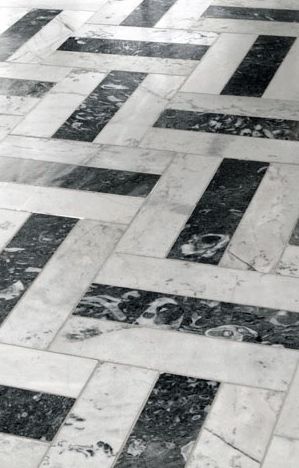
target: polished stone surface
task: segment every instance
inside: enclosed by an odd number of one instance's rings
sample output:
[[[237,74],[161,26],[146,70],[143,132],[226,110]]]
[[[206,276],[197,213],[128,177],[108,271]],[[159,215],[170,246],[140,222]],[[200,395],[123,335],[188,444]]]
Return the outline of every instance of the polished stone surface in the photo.
[[[161,18],[176,2],[176,0],[163,0],[163,2],[160,0],[143,0],[136,8],[120,25],[127,26],[150,27],[156,26],[155,25]]]
[[[292,10],[280,8],[279,9],[271,8],[255,8],[239,7],[219,5],[210,5],[207,9],[202,16],[209,18],[237,19],[242,20],[265,21],[291,22],[299,22],[299,10]]]

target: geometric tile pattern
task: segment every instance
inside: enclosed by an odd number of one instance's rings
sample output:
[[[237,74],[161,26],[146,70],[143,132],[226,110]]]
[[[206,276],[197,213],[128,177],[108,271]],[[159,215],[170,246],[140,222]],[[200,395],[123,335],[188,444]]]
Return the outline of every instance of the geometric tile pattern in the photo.
[[[1,0],[0,13],[0,450],[1,468],[131,468],[135,467],[200,468],[277,468],[297,468],[299,459],[298,353],[299,345],[299,169],[298,164],[299,106],[298,64],[299,46],[299,8],[295,0],[179,0]]]

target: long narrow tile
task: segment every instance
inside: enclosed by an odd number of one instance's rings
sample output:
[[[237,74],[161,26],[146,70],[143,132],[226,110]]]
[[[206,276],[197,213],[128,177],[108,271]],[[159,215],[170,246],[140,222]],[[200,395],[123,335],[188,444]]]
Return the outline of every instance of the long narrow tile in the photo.
[[[202,113],[189,111],[185,111],[173,109],[166,109],[161,115],[154,126],[158,128],[175,129],[197,132],[202,132],[215,133],[261,138],[297,141],[299,140],[299,121],[288,119],[268,119],[257,117],[216,113]]]
[[[298,464],[299,454],[299,440],[292,440],[280,437],[273,437],[272,441],[265,459],[263,465],[262,463],[262,468],[285,468],[287,460],[287,464],[288,468],[297,468]]]
[[[204,12],[211,2],[211,0],[202,0],[200,3],[196,0],[177,0],[173,7],[158,21],[155,26],[159,28],[174,28],[189,29],[190,24],[193,24],[195,19],[200,18],[201,14]]]
[[[82,468],[82,464],[87,463],[90,468],[108,468],[112,467],[116,457],[142,406],[157,378],[157,373],[153,371],[131,367],[110,364],[104,363],[98,367],[60,431],[57,438],[42,462],[41,467],[57,468],[64,467]]]
[[[246,343],[218,340],[171,331],[146,328],[129,328],[126,324],[79,317],[71,317],[50,346],[53,351],[94,358],[105,361],[153,369],[163,372],[190,376],[201,379],[223,381],[238,384],[277,390],[286,390],[294,371],[297,361],[297,353],[290,350],[285,350]]]
[[[223,89],[221,94],[230,95],[241,95],[246,96],[261,97],[293,44],[295,39],[294,37],[264,36],[259,36],[237,69]]]
[[[143,0],[137,7],[121,24],[125,26],[151,27],[155,26],[155,25],[168,10],[174,5],[177,0],[165,0],[162,2],[159,0]]]
[[[0,341],[29,347],[44,348],[48,346],[58,330],[79,300],[81,296],[92,280],[118,241],[123,231],[122,227],[100,225],[97,221],[81,220],[51,260],[24,297],[13,310],[1,328],[0,333]]]
[[[18,8],[22,7],[29,8],[38,8],[42,9],[55,8],[60,8],[66,10],[74,10],[85,11],[83,10],[92,11],[96,11],[101,8],[102,4],[107,0],[76,0],[76,3],[72,0],[3,0],[3,7]]]
[[[0,434],[0,455],[2,468],[17,468],[21,466],[24,468],[37,468],[49,445],[45,442],[22,438],[6,434]]]
[[[242,20],[267,21],[294,22],[299,22],[299,10],[290,10],[281,8],[277,9],[273,8],[253,8],[251,7],[247,8],[243,6],[239,7],[219,5],[210,5],[207,10],[203,13],[202,17],[213,18],[233,19]]]
[[[48,92],[53,86],[53,82],[44,81],[22,80],[18,79],[6,78],[1,77],[0,80],[0,94],[10,96],[29,96],[39,98]]]
[[[214,382],[162,373],[158,380],[117,461],[115,467],[129,468],[136,466],[159,466],[183,468],[188,462],[188,449],[197,436],[203,424],[218,389],[218,383]]]
[[[129,99],[125,102],[121,108],[108,123],[106,127],[101,131],[94,141],[98,143],[107,143],[128,146],[137,146],[144,136],[147,131],[155,122],[159,115],[182,84],[185,78],[177,76],[160,75],[156,74],[147,76]]]
[[[275,434],[279,435],[283,437],[294,438],[299,440],[299,405],[298,400],[299,378],[299,372],[297,368],[295,376],[289,390],[289,392],[283,406],[277,425],[275,429]]]
[[[242,161],[225,159],[221,164],[206,190],[197,204],[186,224],[169,252],[168,257],[178,259],[213,264],[218,264],[230,240],[238,226],[245,212],[267,169],[267,163],[262,163],[251,161]]]
[[[257,37],[256,35],[226,34],[221,34],[217,41],[209,49],[190,77],[186,81],[182,88],[182,92],[187,92],[217,94],[221,92],[223,88],[253,44]],[[214,72],[217,68],[217,73]]]
[[[204,55],[207,50],[207,46],[202,45],[198,46],[191,44],[172,43],[162,42],[161,43],[155,42],[128,40],[105,39],[78,37],[71,37],[63,44],[59,48],[60,51],[68,51],[86,53],[91,53],[115,55],[135,56],[146,57],[154,57],[162,59],[178,59],[199,61]]]
[[[98,10],[88,21],[89,23],[96,24],[101,24],[105,25],[108,24],[115,25],[119,25],[123,21],[131,14],[133,10],[139,6],[142,0],[122,0],[121,4],[122,8],[119,8],[119,4],[113,0],[104,0],[103,4]]]
[[[23,212],[19,211],[12,211],[0,209],[0,217],[1,221],[0,226],[0,252],[5,247],[7,243],[11,240],[23,225],[28,219],[30,215],[30,213]]]
[[[236,341],[242,341],[267,345],[277,345],[288,348],[299,349],[298,329],[299,317],[298,313],[283,311],[275,309],[250,306],[239,304],[235,304],[182,296],[173,295],[129,288],[125,288],[93,283],[78,304],[73,314],[77,316],[95,318],[101,320],[110,320],[135,326],[177,330],[183,332],[188,332],[215,338],[224,338]]]
[[[38,98],[27,97],[13,96],[8,96],[0,95],[0,113],[19,116],[24,116],[33,109],[33,108],[38,102]]]
[[[142,73],[127,72],[119,71],[112,71],[106,77],[79,106],[69,118],[55,133],[52,137],[57,138],[86,141],[93,141],[101,130],[105,127],[109,121],[117,112],[122,104],[126,101],[142,82],[146,75]]]
[[[188,467],[192,468],[213,466],[213,462],[218,468],[232,468],[238,465],[243,468],[259,468],[264,455],[283,400],[283,393],[259,389],[222,384],[203,430],[191,457],[191,461]]]
[[[298,191],[299,171],[297,166],[271,164],[259,188],[240,223],[230,244],[221,260],[221,265],[230,268],[252,269],[266,273],[274,271],[277,264],[283,252],[299,214],[298,206],[299,202]]]
[[[194,206],[202,195],[222,160],[219,158],[214,158],[210,159],[198,156],[191,156],[177,155],[167,170],[158,183],[156,187],[131,224],[118,245],[117,250],[121,252],[158,257],[166,257],[170,249],[193,210]],[[157,206],[159,211],[159,216],[157,216]]]
[[[3,321],[38,275],[46,263],[66,237],[77,222],[75,219],[34,214],[33,213],[4,249],[0,257],[1,273],[1,283],[0,287],[1,293],[1,322]]]
[[[71,70],[67,67],[63,66],[59,67],[52,65],[52,66],[37,64],[26,64],[10,62],[0,62],[0,76],[3,78],[7,78],[25,80],[44,81],[45,77],[47,78],[47,81],[53,82],[57,82],[63,79]]]
[[[41,30],[46,25],[56,17],[62,10],[48,9],[41,9],[35,8],[29,12],[4,32],[1,36],[0,61],[1,59],[3,61],[7,59],[25,42]]]
[[[131,196],[144,197],[149,194],[159,179],[159,175],[138,173],[126,171],[119,171],[110,169],[90,167],[56,163],[1,157],[0,162],[0,182],[11,182],[46,187],[57,187],[87,191]]]

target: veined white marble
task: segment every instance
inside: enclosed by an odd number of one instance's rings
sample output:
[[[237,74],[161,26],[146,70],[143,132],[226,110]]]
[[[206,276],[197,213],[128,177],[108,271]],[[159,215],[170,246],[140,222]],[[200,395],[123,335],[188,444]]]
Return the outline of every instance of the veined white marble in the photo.
[[[198,19],[190,17],[188,24],[186,27],[191,30],[195,29],[202,31],[212,31],[220,34],[222,33],[267,35],[288,36],[299,36],[299,24],[295,23],[271,21],[258,21],[234,19],[210,18],[200,18]]]
[[[0,114],[0,140],[2,140],[8,133],[12,131],[15,126],[19,123],[23,116],[17,115]]]
[[[60,331],[51,345],[50,349],[57,352],[65,353],[94,358],[105,361],[143,367],[169,373],[185,375],[210,380],[229,382],[242,385],[262,387],[275,390],[286,390],[294,371],[298,357],[296,352],[248,343],[240,343],[227,340],[213,339],[201,336],[185,333],[147,328],[130,327],[121,323],[73,316]],[[96,336],[84,337],[84,330],[96,327],[98,331]],[[69,339],[74,335],[79,335],[80,339],[76,340]]]
[[[182,88],[182,92],[219,94],[233,74],[255,41],[258,36],[249,34],[221,34],[213,46],[211,46],[199,64],[191,75],[187,80]]]
[[[13,387],[24,388],[35,391],[68,396],[75,398],[78,396],[92,372],[96,364],[94,360],[41,351],[22,348],[1,343],[0,346],[0,384]]]
[[[0,76],[7,78],[24,79],[42,81],[46,80],[52,82],[56,82],[61,80],[70,72],[70,68],[66,66],[57,67],[38,64],[28,64],[9,62],[0,62]]]
[[[34,106],[39,102],[39,99],[31,97],[11,96],[6,96],[0,95],[0,113],[14,115],[24,115],[31,111]]]
[[[156,257],[165,257],[175,241],[197,202],[199,200],[217,169],[221,161],[219,158],[206,158],[198,156],[189,156],[184,155],[176,157],[158,183],[155,189],[150,195],[117,246],[117,250],[120,252]]]
[[[22,226],[26,221],[30,215],[30,213],[23,212],[19,211],[13,211],[2,209],[0,209],[0,252],[4,248],[11,239]]]
[[[135,421],[158,376],[157,372],[149,370],[105,363],[99,365],[61,429],[55,441],[40,466],[52,468],[81,468],[85,466],[92,468],[110,468],[115,463],[115,458]]]
[[[299,440],[294,440],[278,437],[274,437],[272,441],[265,459],[264,463],[262,464],[262,468],[287,468],[298,468],[299,452]]]
[[[299,372],[298,368],[295,375],[290,387],[289,392],[283,406],[277,425],[275,431],[276,434],[282,436],[290,438],[294,438],[299,440],[299,404],[298,400],[299,384]]]
[[[0,450],[1,468],[37,468],[48,448],[48,444],[37,440],[23,438],[8,434],[0,433]]]
[[[192,25],[195,19],[199,18],[209,5],[211,2],[211,0],[203,0],[199,2],[198,0],[178,0],[155,25],[156,28],[167,28],[184,29],[188,30],[191,23]]]
[[[250,0],[250,4],[247,0],[215,0],[211,1],[211,5],[215,4],[216,5],[230,6],[239,7],[261,8],[288,9],[298,9],[298,4],[297,0]]]
[[[90,220],[80,220],[55,253],[27,292],[14,308],[0,329],[0,341],[39,349],[47,347],[78,301],[110,253],[121,236],[123,229],[118,226],[106,226]]]
[[[143,0],[105,0],[98,10],[88,21],[89,23],[100,24],[108,24],[117,25],[121,23],[134,9],[138,7]]]
[[[280,259],[279,263],[275,272],[281,275],[299,277],[299,247],[297,246],[291,245],[287,245],[287,246]]]
[[[48,9],[52,9],[77,10],[82,11],[86,10],[91,12],[100,9],[106,0],[49,0],[1,0],[1,7],[19,8],[24,7],[30,9],[35,8]]]

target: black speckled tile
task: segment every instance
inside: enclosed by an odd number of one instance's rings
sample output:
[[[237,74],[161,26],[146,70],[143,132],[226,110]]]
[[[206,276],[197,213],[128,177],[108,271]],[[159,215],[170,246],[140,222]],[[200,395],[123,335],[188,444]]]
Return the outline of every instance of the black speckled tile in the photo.
[[[27,184],[38,186],[56,187],[114,194],[121,195],[144,197],[148,195],[160,177],[159,175],[101,168],[88,167],[41,161],[27,160],[17,160],[10,158],[0,158],[0,181]]]
[[[294,42],[295,38],[291,37],[267,36],[259,36],[248,53],[222,91],[221,94],[226,95],[235,95],[257,97],[261,97],[287,54],[290,48]]]
[[[74,399],[62,396],[36,392],[12,387],[0,386],[0,432],[35,439],[47,441],[51,441],[60,427],[75,401]]]
[[[33,9],[4,32],[0,37],[0,61],[6,60],[19,48],[34,35],[39,32],[42,28],[56,17],[62,10],[50,9]]]
[[[153,27],[162,17],[177,0],[143,0],[141,4],[120,24],[126,26],[149,27]]]
[[[299,22],[299,10],[278,9],[266,8],[256,8],[238,7],[226,6],[212,5],[203,13],[202,17],[213,18],[231,19],[246,20],[263,21],[294,22]]]
[[[290,244],[293,245],[299,246],[299,221],[298,221],[293,231],[292,235],[290,239]]]
[[[60,46],[59,50],[78,52],[96,53],[118,55],[150,57],[191,60],[200,60],[208,49],[208,46],[200,45],[173,43],[139,41],[129,40],[105,39],[78,37],[70,37],[65,43]]]
[[[126,323],[136,326],[170,329],[202,335],[215,338],[225,338],[229,340],[249,342],[266,345],[278,345],[286,348],[299,349],[299,313],[247,305],[228,303],[210,300],[125,288],[99,284],[92,284],[89,289],[79,303],[73,315]]]
[[[241,136],[295,141],[299,141],[299,122],[295,120],[277,119],[226,114],[206,112],[198,112],[170,109],[166,109],[160,116],[154,126],[158,128],[174,129],[191,131],[223,134]]]
[[[35,279],[50,258],[77,222],[75,219],[38,214],[32,214],[15,236],[9,243],[0,255],[0,323],[3,321]]]
[[[28,80],[5,78],[0,78],[0,94],[10,96],[28,96],[37,98],[41,97],[51,89],[54,85],[54,83],[45,81],[40,81]]]
[[[203,195],[199,201],[167,257],[177,259],[212,264],[218,264],[263,177],[268,164],[262,162],[224,159]]]
[[[139,467],[154,468],[184,468],[192,445],[197,438],[219,387],[217,382],[202,380],[170,374],[162,374],[158,380],[115,466],[119,468],[135,468]]]
[[[112,71],[107,76],[83,102],[73,114],[69,118],[57,131],[53,136],[55,138],[86,141],[92,142],[99,133],[116,113],[142,82],[147,75],[143,73],[120,71]]]

